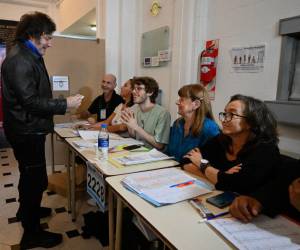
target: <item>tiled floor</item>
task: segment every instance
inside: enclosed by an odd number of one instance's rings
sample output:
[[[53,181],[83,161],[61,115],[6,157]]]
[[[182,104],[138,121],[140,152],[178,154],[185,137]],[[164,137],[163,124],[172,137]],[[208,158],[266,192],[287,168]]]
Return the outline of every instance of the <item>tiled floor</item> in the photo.
[[[17,188],[19,175],[17,164],[12,151],[9,147],[5,149],[0,149],[0,250],[17,249],[22,235],[23,230],[20,224],[15,217],[18,206],[18,192]],[[52,192],[45,192],[43,198],[42,205],[53,208],[52,215],[49,217],[41,220],[41,223],[44,228],[50,231],[61,233],[63,234],[63,243],[58,246],[50,249],[71,250],[104,249],[96,238],[84,239],[81,237],[83,222],[83,218],[81,215],[89,211],[94,211],[97,209],[88,205],[85,200],[77,201],[78,216],[76,222],[72,222],[70,215],[66,212],[67,206],[67,199],[64,197]],[[59,170],[57,167],[56,170],[66,171],[62,165]],[[34,248],[37,250],[43,248]]]

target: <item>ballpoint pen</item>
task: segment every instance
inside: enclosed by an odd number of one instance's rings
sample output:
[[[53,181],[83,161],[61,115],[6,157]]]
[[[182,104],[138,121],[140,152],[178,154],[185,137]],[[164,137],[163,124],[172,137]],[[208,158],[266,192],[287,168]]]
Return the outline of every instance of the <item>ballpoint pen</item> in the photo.
[[[218,214],[210,216],[207,217],[207,220],[211,220],[216,218],[221,217],[225,215],[229,214],[229,211],[224,211],[226,212],[222,212]]]
[[[198,223],[202,223],[207,221],[215,219],[223,216],[229,214],[229,211],[225,211],[227,212],[223,212],[215,215],[205,217],[202,219],[198,221]]]
[[[187,186],[193,184],[194,184],[195,181],[193,180],[189,180],[191,181],[188,181],[176,184],[170,186],[170,188],[177,187],[182,187]]]

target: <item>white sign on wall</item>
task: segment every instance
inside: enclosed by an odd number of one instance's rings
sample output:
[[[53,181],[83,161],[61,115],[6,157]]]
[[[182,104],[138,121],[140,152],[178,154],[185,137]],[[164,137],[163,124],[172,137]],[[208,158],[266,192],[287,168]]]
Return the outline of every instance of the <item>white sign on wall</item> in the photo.
[[[264,67],[265,49],[266,45],[257,45],[259,46],[240,47],[236,47],[231,49],[230,52],[232,68],[233,72],[238,73],[253,73],[262,72]]]
[[[52,76],[52,83],[53,85],[52,90],[55,91],[69,91],[69,81],[68,76]]]

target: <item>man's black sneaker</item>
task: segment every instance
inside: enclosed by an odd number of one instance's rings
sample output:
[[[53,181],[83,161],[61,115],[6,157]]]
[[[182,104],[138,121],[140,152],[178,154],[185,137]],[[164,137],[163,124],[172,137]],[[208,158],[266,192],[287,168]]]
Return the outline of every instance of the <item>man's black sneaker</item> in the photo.
[[[40,218],[45,218],[51,215],[52,211],[52,209],[47,207],[40,207]],[[21,216],[19,211],[18,209],[16,216],[16,217],[19,221],[21,220]]]
[[[36,232],[32,233],[26,233],[25,231],[21,240],[20,245],[21,250],[29,249],[39,247],[46,248],[50,248],[55,246],[61,243],[62,241],[62,235],[60,234],[41,230],[41,231]]]

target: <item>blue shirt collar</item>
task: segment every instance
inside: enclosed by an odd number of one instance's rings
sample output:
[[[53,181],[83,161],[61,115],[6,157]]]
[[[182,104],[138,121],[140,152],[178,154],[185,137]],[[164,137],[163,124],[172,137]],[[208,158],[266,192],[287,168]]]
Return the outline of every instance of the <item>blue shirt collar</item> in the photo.
[[[36,47],[32,42],[33,41],[27,40],[22,40],[22,41],[27,48],[29,49],[35,54],[39,57],[43,57],[42,56]]]

